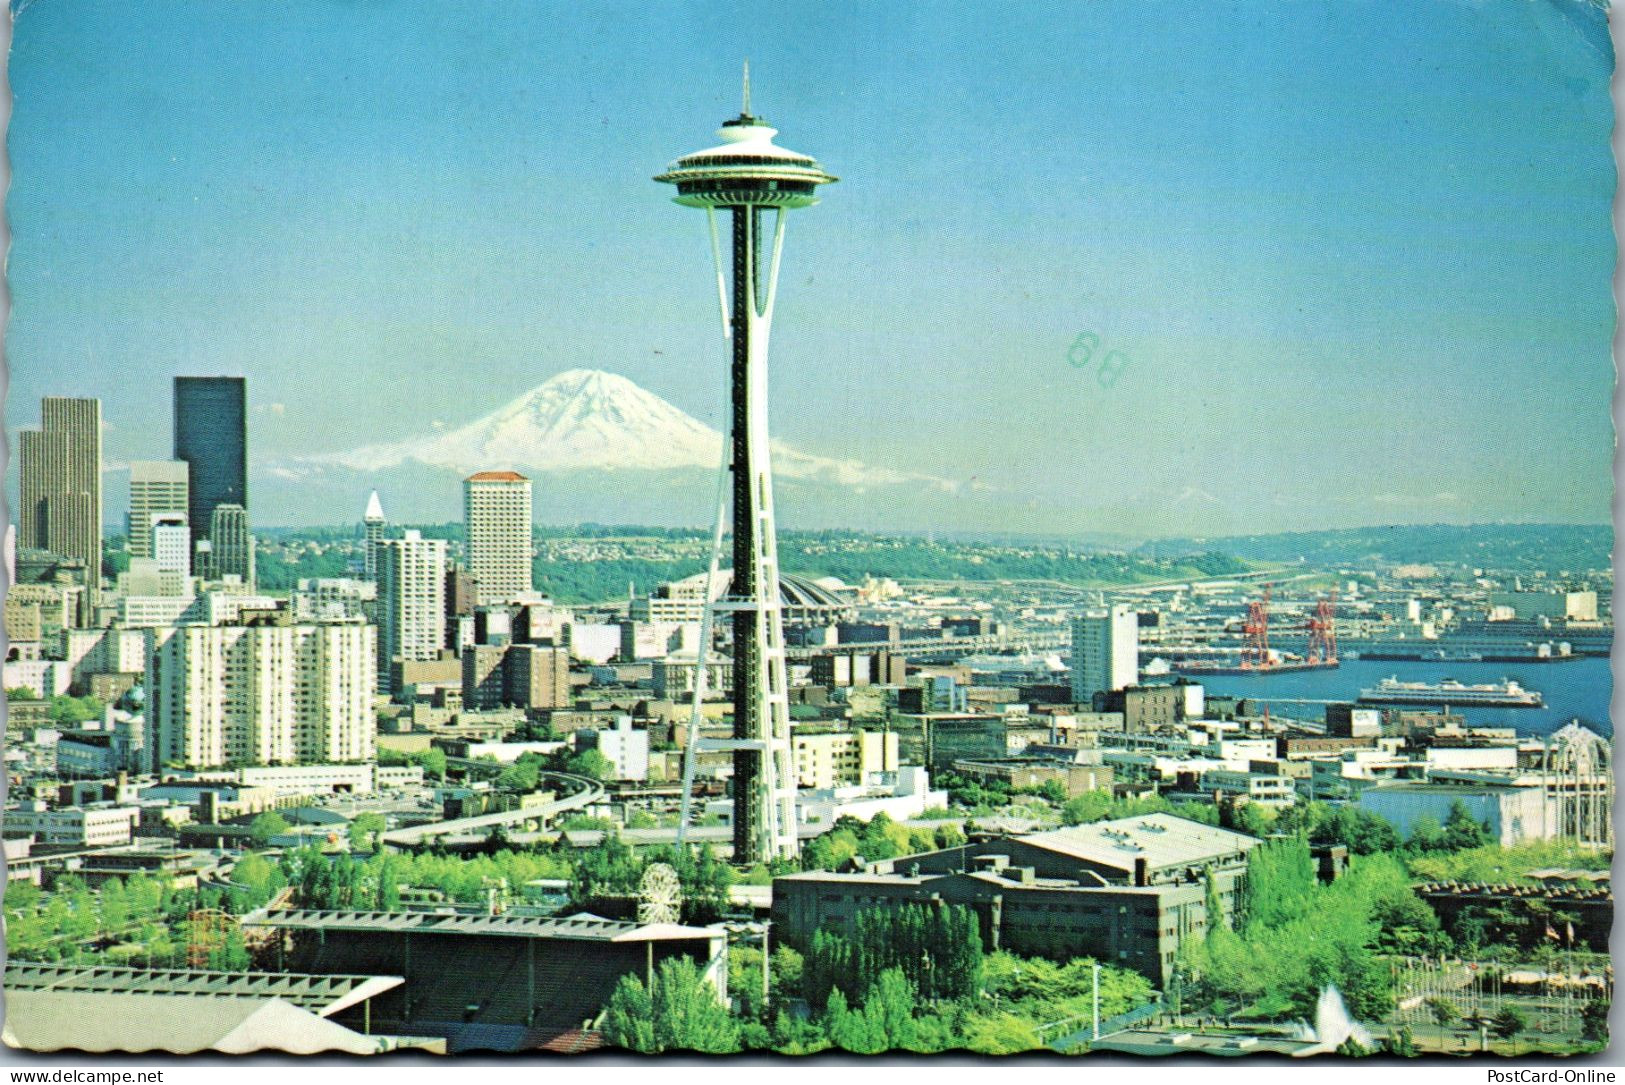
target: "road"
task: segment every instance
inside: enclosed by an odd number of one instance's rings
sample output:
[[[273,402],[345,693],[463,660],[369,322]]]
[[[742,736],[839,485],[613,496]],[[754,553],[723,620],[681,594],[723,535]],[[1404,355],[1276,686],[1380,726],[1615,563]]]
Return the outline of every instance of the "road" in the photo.
[[[405,849],[419,847],[431,839],[465,836],[483,840],[492,828],[532,821],[550,821],[561,814],[585,808],[603,799],[605,791],[599,782],[588,777],[556,772],[542,772],[541,781],[552,785],[560,795],[551,802],[530,807],[442,821],[387,831],[380,836],[383,846]]]

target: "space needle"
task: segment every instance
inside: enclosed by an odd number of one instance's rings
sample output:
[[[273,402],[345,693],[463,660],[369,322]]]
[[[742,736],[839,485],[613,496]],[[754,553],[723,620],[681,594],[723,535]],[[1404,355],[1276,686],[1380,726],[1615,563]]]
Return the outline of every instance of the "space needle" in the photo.
[[[743,863],[796,856],[796,781],[790,737],[787,672],[780,597],[768,426],[768,345],[788,210],[814,205],[817,186],[837,180],[813,159],[773,144],[777,131],[750,111],[749,65],[745,65],[743,111],[719,129],[720,145],[679,157],[654,180],[676,185],[675,203],[706,210],[725,337],[730,345],[730,431],[723,474],[732,496],[732,578],[725,593],[705,610],[697,661],[679,840],[685,836],[693,807],[694,764],[699,752],[732,751],[734,860]],[[732,623],[733,737],[701,740],[698,733],[709,660],[713,614]],[[717,582],[723,532],[723,502],[720,495],[708,588]],[[719,208],[731,218],[731,262],[724,264],[717,220]],[[764,212],[772,211],[770,244],[764,232]]]

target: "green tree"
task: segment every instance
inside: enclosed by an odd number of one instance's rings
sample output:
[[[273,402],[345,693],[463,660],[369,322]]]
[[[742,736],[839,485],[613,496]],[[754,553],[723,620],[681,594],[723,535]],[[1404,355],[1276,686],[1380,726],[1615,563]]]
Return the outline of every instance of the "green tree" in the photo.
[[[129,924],[130,914],[128,896],[122,882],[114,877],[104,884],[100,891],[100,927],[103,932],[117,932]]]
[[[534,790],[540,785],[540,774],[545,765],[545,759],[537,754],[528,752],[519,756],[514,763],[505,767],[495,780],[498,787],[521,792],[529,792]]]
[[[803,985],[805,995],[815,1007],[825,1002],[833,989],[841,989],[849,1001],[866,995],[885,969],[899,968],[920,999],[955,1001],[972,998],[980,991],[984,956],[976,914],[969,908],[956,906],[903,905],[893,908],[869,908],[858,913],[851,938],[824,930],[815,932],[808,947]]]
[[[837,870],[858,853],[859,843],[857,833],[844,826],[838,826],[808,842],[802,849],[802,863],[805,870]]]
[[[1609,1037],[1609,1019],[1611,1003],[1604,999],[1595,999],[1586,1003],[1581,1013],[1581,1035],[1584,1040],[1596,1043],[1606,1043]]]
[[[377,837],[387,829],[387,822],[381,814],[373,812],[367,812],[359,815],[351,821],[348,827],[348,835],[351,848],[358,851],[365,851],[375,847]]]
[[[415,760],[423,767],[426,776],[439,780],[445,780],[447,769],[447,757],[443,749],[431,748],[415,756]]]
[[[781,944],[774,948],[770,958],[771,982],[773,993],[780,999],[796,996],[802,994],[805,963],[803,955],[789,945]]]
[[[654,1020],[653,1001],[643,983],[633,974],[622,975],[607,1004],[601,1026],[603,1038],[608,1045],[644,1053],[661,1052]]]
[[[1048,801],[1057,805],[1064,804],[1068,799],[1066,787],[1060,781],[1051,779],[1046,781],[1036,789],[1036,794]]]
[[[738,1006],[737,1015],[746,1020],[762,1020],[767,1012],[767,1005],[763,1002],[762,981],[762,950],[753,946],[733,946],[728,953],[728,969],[729,973],[728,990]]]
[[[272,837],[286,833],[290,827],[290,823],[280,814],[274,811],[265,811],[254,818],[250,825],[250,832],[257,847],[265,848]]]
[[[609,781],[615,779],[615,767],[602,753],[594,749],[589,749],[570,757],[565,764],[565,771],[579,775],[587,776],[600,781]]]
[[[1031,1022],[1011,1013],[998,1013],[990,1015],[979,1015],[969,1020],[964,1036],[964,1046],[977,1053],[998,1055],[1015,1054],[1041,1048],[1043,1043]]]
[[[880,1023],[859,1010],[849,1009],[846,997],[840,990],[832,991],[825,1011],[824,1026],[832,1045],[853,1053],[869,1055],[883,1053],[887,1048],[887,1041]]]
[[[775,1016],[770,1033],[770,1043],[774,1050],[790,1055],[812,1054],[830,1047],[829,1039],[819,1020],[798,1018],[781,1009]]]
[[[916,1032],[914,1019],[916,999],[914,989],[900,968],[893,968],[883,970],[870,990],[864,1004],[864,1014],[874,1030],[884,1037],[884,1050],[913,1049],[916,1043]]]
[[[1315,864],[1306,840],[1299,838],[1269,842],[1252,850],[1249,855],[1244,908],[1247,923],[1273,927],[1304,914],[1316,886]]]
[[[685,957],[673,957],[662,962],[656,971],[652,992],[633,976],[624,976],[613,993],[605,1013],[603,1029],[606,1042],[640,1052],[691,1051],[716,1054],[737,1052],[740,1048],[739,1028],[697,966]]]
[[[1229,928],[1229,923],[1224,911],[1216,880],[1211,869],[1204,872],[1204,896],[1208,936],[1212,937],[1217,930]]]
[[[1509,1041],[1527,1029],[1527,1021],[1523,1014],[1515,1007],[1509,1005],[1503,1007],[1491,1021],[1491,1028],[1499,1038]]]
[[[1443,828],[1444,845],[1451,851],[1463,851],[1480,847],[1490,842],[1486,831],[1472,816],[1465,803],[1458,799],[1452,805]]]
[[[1109,814],[1111,807],[1111,797],[1109,792],[1096,791],[1086,793],[1068,800],[1063,806],[1061,812],[1063,824],[1073,826],[1089,823],[1106,818]]]
[[[68,725],[100,718],[105,710],[102,702],[92,697],[76,697],[65,695],[55,695],[50,698],[49,716],[54,725]]]
[[[1424,814],[1413,822],[1411,832],[1406,846],[1413,852],[1427,853],[1448,850],[1443,829],[1435,818]]]
[[[1461,1013],[1454,1001],[1441,997],[1431,997],[1426,1000],[1425,1005],[1437,1024],[1442,1028],[1449,1028],[1461,1019]]]

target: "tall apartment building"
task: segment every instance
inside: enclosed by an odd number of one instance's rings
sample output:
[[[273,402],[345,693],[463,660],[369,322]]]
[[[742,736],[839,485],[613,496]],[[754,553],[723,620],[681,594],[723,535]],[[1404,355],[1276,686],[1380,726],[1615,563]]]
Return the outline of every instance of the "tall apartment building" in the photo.
[[[20,470],[19,547],[46,550],[84,563],[86,576],[83,618],[87,620],[99,596],[102,543],[102,461],[101,406],[98,400],[48,397],[41,400],[41,430],[21,432],[19,446]]]
[[[132,558],[154,557],[153,530],[158,517],[178,514],[184,524],[188,515],[188,466],[183,460],[167,461],[131,461],[130,468],[129,510],[127,516],[128,551]]]
[[[255,562],[254,539],[249,529],[247,510],[236,503],[221,503],[214,507],[209,528],[210,556],[207,578],[211,580],[223,580],[230,576],[237,576],[251,590],[255,580]]]
[[[172,764],[190,768],[250,765],[370,761],[375,756],[373,700],[377,668],[374,628],[361,623],[288,625],[256,624],[222,625],[189,624],[150,630],[146,658],[147,711],[157,768]]]
[[[378,578],[377,569],[377,545],[385,538],[387,526],[378,493],[375,489],[370,495],[363,519],[364,538],[363,545],[363,580],[370,582],[376,582]]]
[[[1071,684],[1073,701],[1081,703],[1091,701],[1095,694],[1120,690],[1137,683],[1139,660],[1138,615],[1132,606],[1117,604],[1105,611],[1082,614],[1072,620]]]
[[[246,462],[246,378],[224,377],[175,377],[174,382],[174,459],[188,464],[188,519],[194,544],[208,537],[217,505],[232,504],[248,509]]]
[[[465,521],[469,572],[476,583],[476,603],[504,603],[532,590],[532,487],[530,479],[511,471],[487,471],[474,474],[465,480]]]
[[[434,660],[446,642],[445,587],[446,541],[425,539],[415,530],[407,530],[401,538],[383,539],[378,544],[379,671],[380,688],[391,693],[389,675],[391,663],[396,660],[415,661]]]

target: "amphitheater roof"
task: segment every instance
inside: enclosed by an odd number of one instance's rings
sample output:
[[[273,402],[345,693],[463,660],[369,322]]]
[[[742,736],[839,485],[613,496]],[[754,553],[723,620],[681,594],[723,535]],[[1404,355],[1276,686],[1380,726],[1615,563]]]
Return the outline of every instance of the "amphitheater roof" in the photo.
[[[353,931],[408,934],[419,933],[514,937],[618,943],[712,939],[726,936],[721,929],[662,923],[648,924],[581,915],[562,918],[515,915],[473,915],[438,912],[392,912],[291,909],[255,912],[242,920],[244,927],[270,927],[300,930]]]

